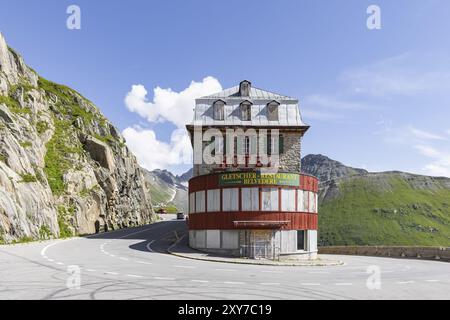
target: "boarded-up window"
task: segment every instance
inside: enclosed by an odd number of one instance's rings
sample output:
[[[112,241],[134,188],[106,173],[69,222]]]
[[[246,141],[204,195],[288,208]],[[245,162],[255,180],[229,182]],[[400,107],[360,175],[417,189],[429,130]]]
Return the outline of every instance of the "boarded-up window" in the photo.
[[[189,198],[189,212],[191,213],[195,213],[195,193],[190,193]]]
[[[220,101],[216,101],[213,106],[213,114],[214,120],[224,120],[224,105],[225,105],[223,101],[219,100]]]
[[[308,212],[308,192],[302,190],[298,190],[298,211],[303,212]]]
[[[259,188],[242,188],[242,210],[245,211],[258,211],[259,209]]]
[[[249,102],[244,102],[240,105],[241,113],[241,117],[242,121],[250,121],[251,119],[251,103]]]
[[[274,188],[263,188],[262,191],[262,210],[265,211],[275,211],[279,210],[278,201],[278,189]]]
[[[205,191],[199,191],[195,193],[195,208],[197,213],[201,213],[205,212]]]
[[[239,208],[238,203],[238,195],[239,189],[235,188],[226,188],[228,189],[223,189],[223,211],[238,211]]]
[[[275,100],[267,105],[267,117],[269,121],[278,121],[279,119],[278,111],[279,107],[279,105]]]
[[[317,213],[317,205],[316,194],[313,192],[309,192],[309,212],[313,213]]]
[[[208,190],[207,193],[207,211],[210,212],[219,212],[220,210],[220,189],[216,189],[212,190]]]
[[[295,211],[295,189],[283,189],[281,190],[282,194],[282,204],[281,202],[282,207],[281,211],[287,211],[291,212]]]

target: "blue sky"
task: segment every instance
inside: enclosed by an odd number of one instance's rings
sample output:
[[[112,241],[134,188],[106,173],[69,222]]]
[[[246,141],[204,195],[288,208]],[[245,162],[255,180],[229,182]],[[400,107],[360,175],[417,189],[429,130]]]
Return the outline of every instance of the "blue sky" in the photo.
[[[185,142],[180,121],[184,115],[183,110],[191,108],[189,98],[196,94],[236,85],[241,79],[250,79],[255,86],[299,98],[304,121],[312,126],[303,143],[303,154],[321,153],[349,165],[363,167],[371,171],[400,170],[424,174],[450,176],[450,44],[448,37],[450,30],[450,2],[445,0],[350,1],[210,1],[204,0],[180,1],[76,1],[6,1],[2,0],[0,15],[0,29],[10,45],[22,54],[28,64],[44,77],[72,87],[94,102],[111,121],[122,130],[141,163],[148,168],[165,167],[179,174],[190,166],[180,160]],[[66,29],[66,9],[71,3],[81,7],[81,30]],[[366,9],[373,3],[381,8],[381,30],[368,30]],[[167,113],[161,111],[167,105],[173,108]]]

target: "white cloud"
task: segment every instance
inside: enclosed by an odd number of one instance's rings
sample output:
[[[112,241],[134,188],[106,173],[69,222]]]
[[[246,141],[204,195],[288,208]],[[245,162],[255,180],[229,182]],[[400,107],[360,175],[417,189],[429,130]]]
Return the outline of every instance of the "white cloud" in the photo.
[[[141,166],[148,170],[161,169],[167,169],[171,166],[192,163],[192,150],[188,136],[184,129],[177,129],[172,132],[171,136],[170,143],[163,142],[157,139],[156,133],[152,130],[142,128],[138,126],[126,128],[123,132],[123,135],[127,141],[127,145],[136,156],[138,161]]]
[[[218,80],[210,76],[205,78],[200,82],[192,81],[187,88],[179,92],[175,92],[169,88],[165,89],[158,87],[154,88],[153,93],[153,100],[149,101],[147,96],[148,92],[143,85],[133,85],[130,92],[125,96],[125,104],[129,110],[138,114],[149,123],[162,122],[169,122],[178,127],[171,134],[170,142],[164,142],[158,139],[155,131],[148,129],[144,129],[140,126],[127,127],[123,132],[123,135],[127,141],[127,145],[136,156],[140,165],[148,170],[161,169],[167,169],[172,166],[187,164],[192,164],[192,149],[189,136],[184,126],[193,119],[193,109],[195,106],[195,99],[203,96],[222,91],[222,87]]]
[[[343,72],[339,80],[347,85],[349,93],[369,95],[377,97],[388,97],[394,95],[419,96],[425,93],[446,92],[450,89],[450,71],[442,68],[436,61],[442,57],[430,56],[425,54],[405,53],[400,55],[388,58],[366,66],[349,70]],[[448,62],[448,58],[444,57],[443,60]]]
[[[450,154],[439,150],[430,146],[424,145],[416,145],[415,148],[423,155],[432,159],[432,162],[424,166],[423,171],[424,169],[425,173],[433,176],[443,176],[450,177]]]
[[[409,129],[413,136],[419,139],[424,140],[448,140],[448,139],[440,135],[439,135],[429,132],[423,130],[417,129],[411,126],[410,125]]]
[[[192,81],[188,87],[180,92],[176,92],[169,88],[165,89],[158,87],[154,88],[153,101],[148,101],[146,88],[142,85],[133,85],[131,90],[127,95],[125,99],[125,104],[129,110],[138,114],[150,122],[161,122],[168,121],[180,128],[184,127],[186,123],[192,120],[193,114],[193,109],[195,105],[195,99],[205,95],[213,94],[222,90],[222,87],[218,80],[210,76],[205,78],[200,82]]]
[[[304,103],[308,106],[322,107],[327,109],[348,110],[356,110],[367,109],[366,105],[355,102],[344,100],[335,96],[322,95],[318,94],[313,94],[306,97],[305,96]]]

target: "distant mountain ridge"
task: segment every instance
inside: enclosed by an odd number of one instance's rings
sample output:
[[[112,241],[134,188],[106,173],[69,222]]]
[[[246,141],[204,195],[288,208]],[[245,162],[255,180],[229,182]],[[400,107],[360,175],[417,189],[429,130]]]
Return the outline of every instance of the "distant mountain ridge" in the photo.
[[[450,179],[443,177],[432,177],[395,171],[389,172],[372,173],[365,170],[348,167],[323,155],[309,155],[302,159],[302,172],[316,176],[320,179],[319,204],[319,245],[425,245],[450,246]]]
[[[319,245],[417,245],[450,246],[450,178],[431,177],[395,171],[389,172],[372,173],[365,170],[346,166],[340,162],[331,159],[323,155],[307,155],[302,160],[302,171],[307,174],[313,175],[319,178],[320,182],[319,201]],[[179,188],[180,184],[184,186],[192,175],[191,170],[180,176],[175,176],[167,171],[155,170],[151,174],[164,182],[158,187],[157,194],[152,193],[152,199],[160,199],[159,194],[162,190],[166,190],[163,198],[167,200],[170,194],[169,190],[177,190],[178,198],[174,202],[187,213],[187,188]]]
[[[144,177],[148,185],[148,187],[152,196],[152,203],[155,208],[164,208],[174,212],[187,212],[188,187],[188,182],[192,175],[192,168],[180,176],[176,176],[167,170],[155,169],[157,170],[150,171],[144,170]]]

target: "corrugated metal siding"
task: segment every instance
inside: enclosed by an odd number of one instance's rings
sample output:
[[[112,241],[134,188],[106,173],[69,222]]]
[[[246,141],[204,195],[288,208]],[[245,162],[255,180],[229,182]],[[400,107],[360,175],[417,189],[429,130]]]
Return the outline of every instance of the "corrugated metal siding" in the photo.
[[[206,229],[214,230],[222,229],[226,230],[241,229],[235,226],[234,221],[289,221],[289,223],[281,228],[283,230],[317,230],[318,226],[318,214],[302,213],[266,213],[244,212],[229,212],[225,213],[216,213],[194,214],[189,215],[189,230],[208,230]],[[244,228],[248,230],[248,226]]]

